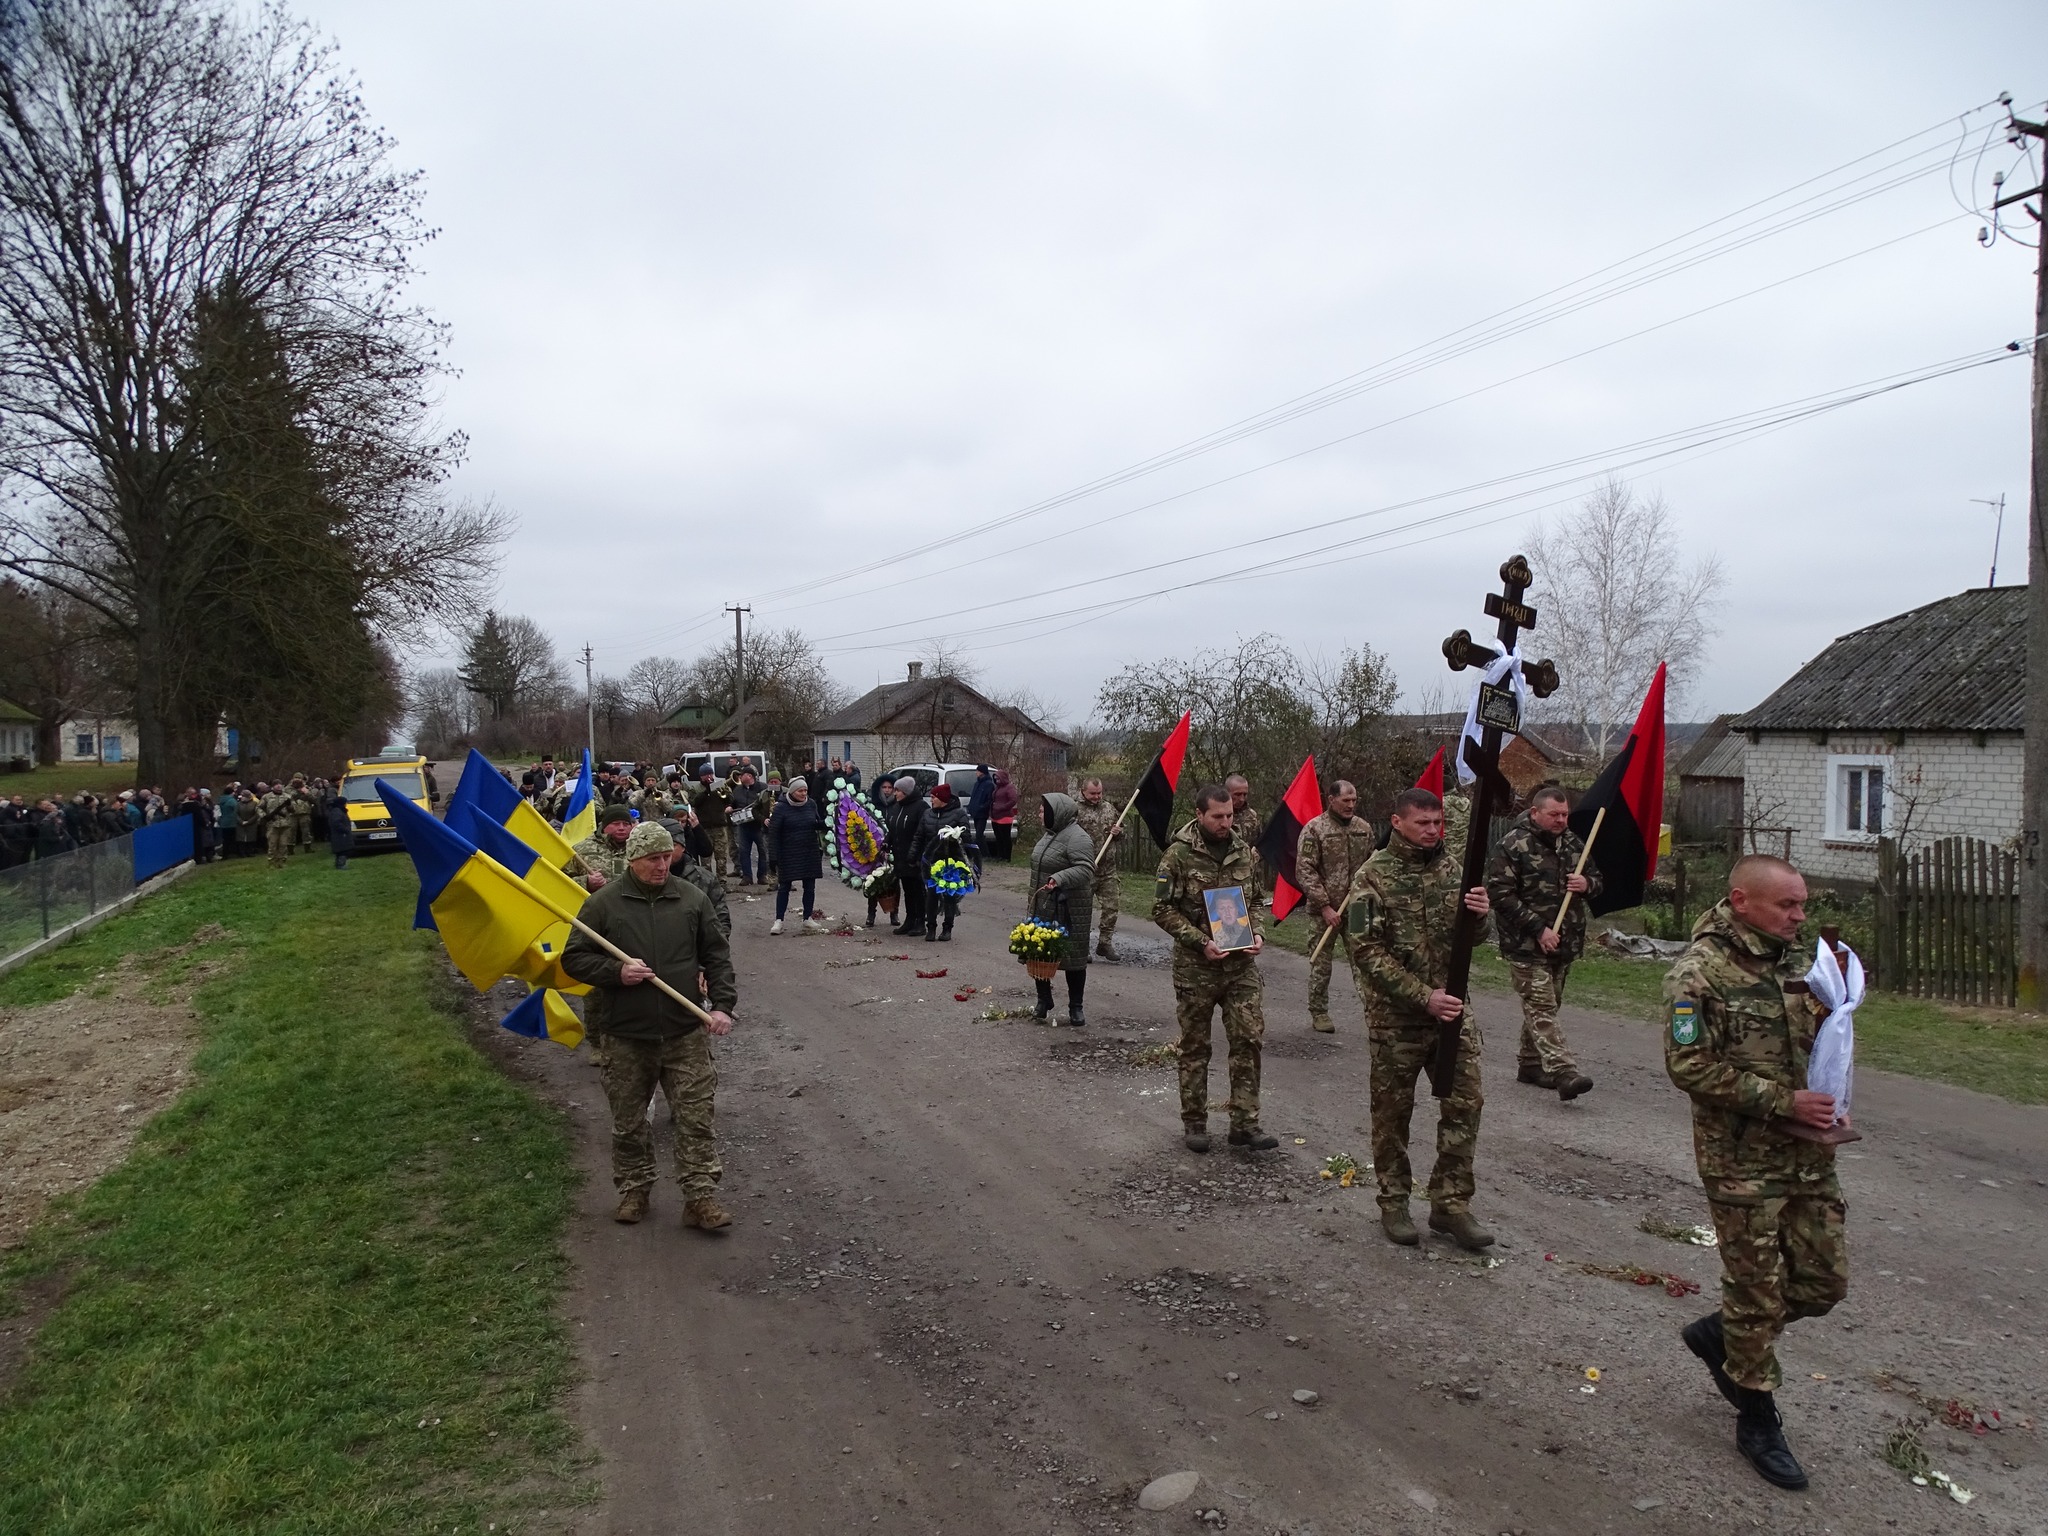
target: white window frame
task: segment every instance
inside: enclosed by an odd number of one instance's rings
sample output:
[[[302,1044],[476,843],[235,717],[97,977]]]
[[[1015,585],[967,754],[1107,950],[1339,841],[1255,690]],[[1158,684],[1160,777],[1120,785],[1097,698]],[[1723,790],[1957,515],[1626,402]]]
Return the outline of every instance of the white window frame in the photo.
[[[1873,844],[1889,829],[1892,790],[1896,782],[1895,760],[1891,754],[1830,754],[1826,760],[1825,803],[1825,840],[1832,843]],[[1879,769],[1882,774],[1880,825],[1875,831],[1869,829],[1867,797],[1856,796],[1859,826],[1851,829],[1849,821],[1852,806],[1851,773]]]

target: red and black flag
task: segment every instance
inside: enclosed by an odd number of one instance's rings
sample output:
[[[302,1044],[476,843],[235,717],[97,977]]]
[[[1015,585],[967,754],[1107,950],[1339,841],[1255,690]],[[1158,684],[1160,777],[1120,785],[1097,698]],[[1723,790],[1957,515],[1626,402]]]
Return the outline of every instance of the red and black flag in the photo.
[[[1602,875],[1602,892],[1589,900],[1589,908],[1595,915],[1638,906],[1656,870],[1665,780],[1665,665],[1659,663],[1631,734],[1619,754],[1606,766],[1571,814],[1569,825],[1582,839],[1589,836],[1600,810],[1606,810],[1589,856]]]
[[[1322,801],[1312,754],[1304,762],[1267,822],[1257,847],[1267,866],[1276,871],[1271,900],[1274,921],[1282,921],[1305,899],[1296,882],[1298,845],[1303,828],[1322,812]]]
[[[1439,747],[1417,781],[1414,787],[1426,790],[1441,799],[1444,793],[1444,765],[1445,753],[1443,748]]]
[[[1134,797],[1135,808],[1163,851],[1169,842],[1173,804],[1186,756],[1191,715],[1184,712],[1141,781]]]

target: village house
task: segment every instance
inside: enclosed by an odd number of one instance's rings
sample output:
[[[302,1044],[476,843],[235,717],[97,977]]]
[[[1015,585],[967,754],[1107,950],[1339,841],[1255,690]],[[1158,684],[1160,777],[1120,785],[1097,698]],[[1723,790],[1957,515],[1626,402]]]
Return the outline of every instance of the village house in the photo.
[[[22,771],[36,767],[36,718],[32,712],[6,699],[0,699],[0,769],[18,766]]]
[[[1679,782],[1679,796],[1674,825],[1678,839],[1685,842],[1710,842],[1725,839],[1730,828],[1742,825],[1744,814],[1744,768],[1745,738],[1730,729],[1737,716],[1723,713],[1710,723],[1677,760],[1672,770]]]
[[[910,662],[904,681],[880,685],[816,724],[811,733],[818,758],[852,760],[867,774],[913,762],[968,762],[1008,768],[1025,794],[1066,788],[1068,744],[1014,707],[996,703],[956,676],[924,676],[922,662]]]
[[[1731,723],[1743,740],[1744,828],[1749,846],[1788,857],[1812,877],[1861,882],[1875,880],[1880,837],[1912,844],[1957,835],[2005,844],[2020,833],[2026,630],[2024,586],[1970,590],[1842,636],[1756,707]]]

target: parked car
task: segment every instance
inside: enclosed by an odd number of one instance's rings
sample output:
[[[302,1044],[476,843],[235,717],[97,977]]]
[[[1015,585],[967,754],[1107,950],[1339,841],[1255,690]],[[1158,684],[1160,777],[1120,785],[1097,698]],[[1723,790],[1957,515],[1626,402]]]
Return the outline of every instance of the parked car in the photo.
[[[972,795],[979,765],[971,763],[947,763],[927,762],[908,764],[888,770],[881,778],[893,780],[907,774],[916,778],[922,791],[927,791],[943,777],[956,797],[964,805]],[[880,783],[879,778],[870,783]]]

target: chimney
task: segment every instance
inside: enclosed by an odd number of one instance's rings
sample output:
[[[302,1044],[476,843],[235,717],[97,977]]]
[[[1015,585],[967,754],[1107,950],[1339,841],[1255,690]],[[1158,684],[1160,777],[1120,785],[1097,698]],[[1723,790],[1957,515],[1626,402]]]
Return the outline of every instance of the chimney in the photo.
[[[923,663],[920,659],[908,662],[908,680],[912,682],[920,680],[922,675]]]

